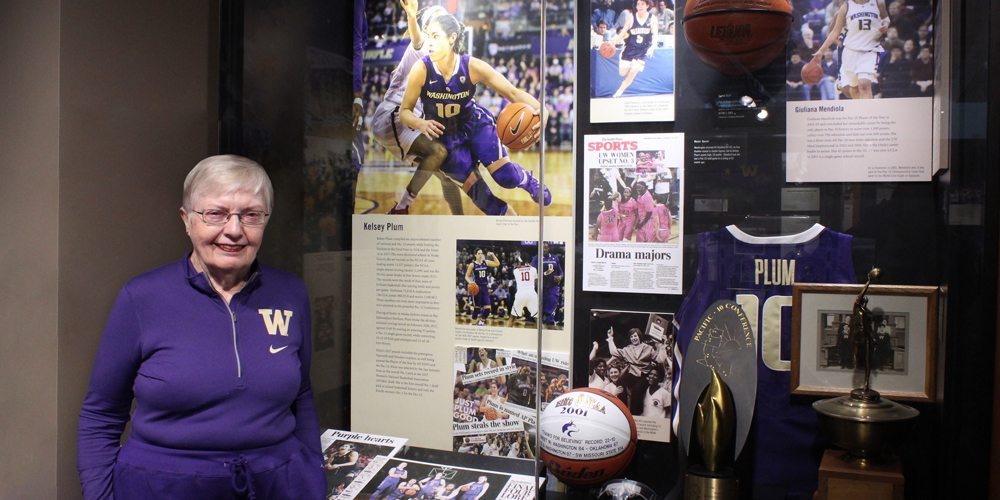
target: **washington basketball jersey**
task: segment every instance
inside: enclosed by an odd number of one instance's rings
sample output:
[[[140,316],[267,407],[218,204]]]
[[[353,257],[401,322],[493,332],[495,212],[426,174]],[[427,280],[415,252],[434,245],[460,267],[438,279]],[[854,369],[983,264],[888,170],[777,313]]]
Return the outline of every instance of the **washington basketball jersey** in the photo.
[[[643,57],[652,44],[652,29],[653,15],[648,11],[645,20],[640,22],[638,15],[633,15],[633,20],[632,27],[628,30],[629,36],[626,40],[625,46],[623,50],[622,58],[627,59],[634,59],[638,57]]]
[[[859,5],[853,0],[847,0],[847,10],[845,20],[845,25],[847,32],[844,42],[844,47],[858,51],[882,51],[880,40],[882,36],[880,29],[882,21],[877,0],[869,0]]]
[[[561,277],[563,273],[561,266],[557,257],[551,254],[547,254],[543,257],[541,266],[538,265],[538,259],[537,255],[532,258],[532,266],[542,272],[544,288],[550,289],[553,287],[560,285],[555,281],[557,276]]]
[[[462,498],[465,499],[473,499],[477,497],[483,489],[484,485],[485,484],[477,482],[470,484],[468,490],[463,493]]]
[[[754,237],[733,226],[699,235],[699,261],[696,277],[675,318],[677,329],[677,347],[683,355],[687,353],[698,323],[707,307],[717,300],[733,300],[741,305],[756,335],[758,384],[754,421],[746,452],[753,452],[753,481],[755,485],[782,488],[790,495],[807,494],[810,499],[816,488],[819,460],[822,452],[816,414],[808,401],[791,400],[790,391],[790,364],[792,289],[793,283],[856,283],[851,254],[852,237],[817,224],[804,232],[788,236]]]
[[[488,285],[488,266],[485,261],[481,263],[475,262],[473,264],[473,276],[475,281],[480,287],[482,289]]]
[[[423,107],[425,119],[438,121],[445,126],[445,135],[452,135],[458,132],[461,124],[467,120],[473,112],[475,87],[469,73],[469,54],[463,54],[456,58],[456,67],[450,78],[446,80],[438,71],[428,55],[421,59],[426,68],[426,77],[420,96]]]

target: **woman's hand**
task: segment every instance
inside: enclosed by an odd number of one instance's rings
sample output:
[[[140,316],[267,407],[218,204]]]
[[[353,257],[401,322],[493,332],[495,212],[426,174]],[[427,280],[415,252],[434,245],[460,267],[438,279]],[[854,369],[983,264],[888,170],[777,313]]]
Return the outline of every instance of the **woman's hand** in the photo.
[[[445,128],[444,125],[434,120],[420,119],[415,129],[432,140],[439,138],[443,133]]]

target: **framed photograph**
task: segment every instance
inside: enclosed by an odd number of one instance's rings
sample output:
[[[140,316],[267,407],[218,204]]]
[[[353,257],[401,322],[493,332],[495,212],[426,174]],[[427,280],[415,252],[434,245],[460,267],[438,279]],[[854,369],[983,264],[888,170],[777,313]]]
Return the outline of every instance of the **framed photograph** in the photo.
[[[868,307],[872,312],[876,341],[873,349],[871,387],[890,399],[932,402],[935,392],[935,367],[938,324],[938,288],[929,286],[871,285],[868,291]],[[843,395],[864,384],[864,361],[861,353],[855,363],[850,328],[850,322],[854,301],[864,285],[808,284],[794,284],[793,291],[791,370],[791,389],[793,394],[825,396]]]

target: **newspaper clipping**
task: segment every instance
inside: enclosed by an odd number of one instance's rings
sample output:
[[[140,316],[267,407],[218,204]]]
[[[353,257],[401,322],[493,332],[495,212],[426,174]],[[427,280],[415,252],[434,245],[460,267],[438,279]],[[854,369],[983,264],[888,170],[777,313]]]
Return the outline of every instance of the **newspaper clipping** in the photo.
[[[681,133],[660,134],[585,135],[585,190],[584,245],[583,290],[588,291],[676,294],[682,293],[683,233],[682,227],[684,139]]]
[[[362,498],[375,499],[395,499],[404,498],[443,499],[458,498],[462,500],[526,500],[536,497],[536,481],[532,476],[458,467],[452,465],[394,458],[388,458],[383,461],[384,465],[360,492]],[[542,478],[538,484],[539,488],[544,481]]]
[[[544,409],[548,402],[569,390],[569,357],[567,353],[543,352],[540,372],[535,351],[499,349],[480,346],[476,347],[457,347],[455,353],[455,377],[453,411],[453,450],[464,453],[525,459],[534,459],[533,450],[535,446],[536,410]]]
[[[328,496],[330,500],[344,500],[355,497],[366,483],[381,469],[387,458],[397,454],[408,439],[402,438],[331,429],[327,429],[321,436],[321,443],[324,455],[324,468],[327,472],[327,483],[330,489]]]

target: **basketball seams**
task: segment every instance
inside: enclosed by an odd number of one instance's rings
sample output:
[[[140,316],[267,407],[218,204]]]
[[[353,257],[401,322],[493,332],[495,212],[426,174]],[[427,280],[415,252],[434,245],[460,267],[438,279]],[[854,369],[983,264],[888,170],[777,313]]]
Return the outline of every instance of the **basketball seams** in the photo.
[[[683,30],[688,45],[702,61],[723,73],[733,75],[745,72],[753,72],[766,66],[784,51],[794,17],[787,2],[780,0],[692,0],[684,7]]]
[[[587,485],[602,482],[616,475],[627,466],[635,454],[637,442],[637,429],[628,408],[616,397],[598,389],[583,388],[570,391],[551,402],[546,410],[566,407],[566,405],[555,406],[566,400],[574,400],[582,392],[590,393],[604,409],[598,412],[599,406],[590,407],[589,413],[585,415],[564,414],[555,412],[543,413],[539,423],[541,454],[541,459],[555,476],[572,484]],[[569,439],[562,435],[562,426],[571,421],[581,429]],[[586,443],[586,441],[603,441],[600,443]],[[588,458],[582,454],[597,454]],[[601,449],[602,446],[611,446],[607,449]]]
[[[512,102],[507,105],[499,114],[496,121],[497,125],[497,134],[502,144],[507,147],[514,150],[521,150],[531,146],[533,143],[528,142],[533,132],[531,130],[534,125],[539,121],[537,116],[533,114],[529,105],[522,103]],[[522,123],[516,135],[511,135],[510,126],[515,119],[521,119]]]
[[[793,20],[794,16],[791,13],[779,11],[760,9],[751,9],[744,8],[740,9],[708,10],[690,14],[685,14],[681,22],[686,22],[713,14],[757,14],[779,16],[787,17],[789,20]]]

